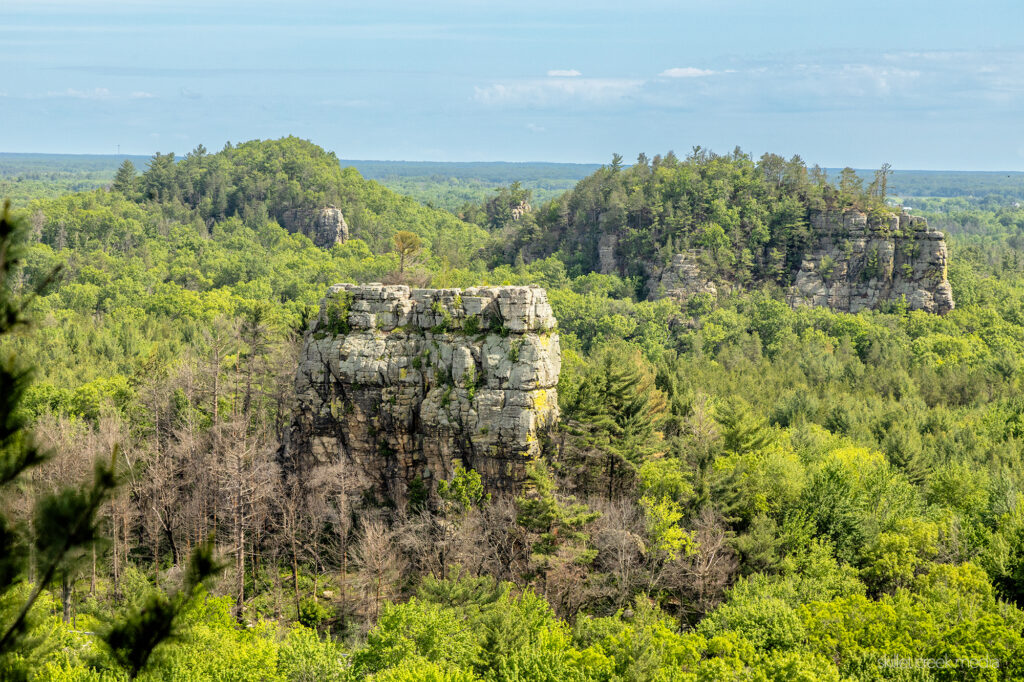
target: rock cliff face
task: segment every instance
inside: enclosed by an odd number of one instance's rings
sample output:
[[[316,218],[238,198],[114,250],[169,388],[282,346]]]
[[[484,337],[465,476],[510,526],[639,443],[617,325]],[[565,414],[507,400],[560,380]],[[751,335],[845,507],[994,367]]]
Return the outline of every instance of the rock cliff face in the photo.
[[[490,287],[432,290],[396,286],[339,284],[331,288],[322,303],[320,315],[306,335],[296,378],[297,412],[282,453],[286,466],[303,467],[318,464],[339,464],[349,496],[366,501],[404,503],[413,489],[433,490],[437,480],[450,476],[455,459],[478,471],[489,490],[508,490],[522,480],[527,459],[540,453],[540,439],[558,417],[556,386],[560,368],[559,340],[545,290],[533,287]]]
[[[787,296],[789,304],[828,307],[837,311],[854,313],[864,309],[876,309],[885,304],[905,300],[909,309],[945,314],[954,308],[952,290],[947,278],[947,250],[943,233],[929,228],[925,219],[904,214],[888,214],[871,219],[861,211],[849,210],[844,212],[819,212],[809,217],[816,240],[805,253]],[[702,269],[698,252],[690,250],[675,254],[669,265],[660,270],[652,267],[647,287],[652,298],[667,296],[683,301],[698,293],[715,294],[733,289],[731,282],[714,280]]]
[[[870,219],[863,212],[852,211],[821,213],[812,216],[811,222],[818,239],[814,247],[806,253],[789,295],[791,305],[826,306],[835,310],[850,312],[878,308],[880,304],[904,299],[910,309],[945,314],[954,308],[952,291],[946,276],[947,250],[942,232],[929,229],[924,219],[903,214]]]
[[[346,242],[349,236],[349,228],[340,209],[331,206],[318,209],[289,209],[284,212],[281,220],[282,226],[290,232],[303,234],[310,238],[316,245],[322,248],[330,248],[336,244]]]
[[[599,270],[600,274],[617,274],[619,270],[618,262],[616,252],[618,241],[618,235],[614,233],[603,233],[599,239],[598,247],[599,261]]]
[[[717,285],[703,274],[694,251],[689,251],[682,253],[675,254],[669,266],[662,272],[658,286],[653,293],[671,297],[680,300],[685,300],[696,293],[706,293],[713,296],[717,295]]]

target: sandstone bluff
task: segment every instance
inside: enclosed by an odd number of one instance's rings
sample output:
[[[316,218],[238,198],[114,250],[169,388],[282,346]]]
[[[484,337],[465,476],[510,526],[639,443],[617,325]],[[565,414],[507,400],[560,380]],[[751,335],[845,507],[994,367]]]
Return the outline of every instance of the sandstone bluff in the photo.
[[[559,340],[545,290],[534,287],[489,287],[431,290],[396,286],[339,284],[332,287],[321,304],[321,311],[305,337],[296,379],[297,412],[282,453],[287,465],[302,468],[318,464],[339,464],[349,496],[370,503],[404,503],[412,493],[433,491],[436,481],[450,476],[455,461],[478,471],[489,490],[511,490],[523,479],[526,461],[540,453],[540,441],[558,418],[556,387],[560,369]]]
[[[330,206],[312,209],[288,209],[281,215],[280,224],[290,232],[303,234],[308,237],[319,247],[328,249],[335,245],[347,241],[349,237],[349,228],[340,209]]]
[[[854,313],[866,309],[876,309],[885,304],[905,301],[909,309],[944,314],[955,308],[952,290],[947,278],[947,249],[943,233],[929,228],[925,219],[908,215],[882,212],[871,216],[856,210],[812,213],[809,220],[816,239],[805,252],[787,295],[789,304],[827,307],[837,311]],[[676,254],[668,266],[656,274],[649,287],[653,295],[685,299],[697,293],[717,294],[719,290],[732,288],[729,282],[717,281],[705,273],[700,264],[700,252],[692,250]],[[609,257],[602,252],[602,263]]]
[[[823,213],[812,216],[812,227],[819,238],[814,248],[806,254],[789,297],[791,304],[822,306],[853,313],[866,309],[876,309],[883,302],[905,301],[909,309],[944,314],[954,309],[952,290],[947,278],[947,249],[943,233],[929,228],[924,219],[906,214],[870,216],[858,211],[841,213]]]

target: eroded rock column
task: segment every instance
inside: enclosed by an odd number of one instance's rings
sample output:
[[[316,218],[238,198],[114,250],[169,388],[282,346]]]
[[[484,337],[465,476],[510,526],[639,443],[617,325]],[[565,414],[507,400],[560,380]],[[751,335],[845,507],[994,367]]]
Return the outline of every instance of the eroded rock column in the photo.
[[[412,489],[433,491],[437,480],[449,477],[455,460],[478,471],[489,490],[511,490],[522,480],[527,460],[540,454],[541,440],[558,419],[556,387],[560,368],[559,340],[545,290],[534,287],[490,287],[431,290],[396,286],[340,284],[331,288],[322,302],[320,315],[306,334],[296,379],[297,411],[283,454],[287,466],[302,467],[334,463],[350,495],[371,504],[404,503]]]

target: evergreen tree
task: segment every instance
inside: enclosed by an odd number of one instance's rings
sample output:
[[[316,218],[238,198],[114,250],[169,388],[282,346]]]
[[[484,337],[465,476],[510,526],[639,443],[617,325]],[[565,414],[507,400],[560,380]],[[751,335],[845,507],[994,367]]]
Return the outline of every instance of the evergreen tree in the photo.
[[[135,166],[131,161],[126,159],[119,168],[115,176],[111,189],[127,196],[130,196],[134,194],[137,178],[137,172]]]
[[[661,424],[666,410],[666,396],[656,385],[654,373],[638,351],[622,345],[611,345],[601,349],[589,368],[577,393],[567,410],[567,416],[577,421],[580,426],[575,431],[585,449],[595,449],[603,454],[608,496],[614,496],[618,480],[628,473],[632,473],[645,459],[658,451],[662,444]]]
[[[399,257],[399,272],[404,273],[406,266],[416,255],[422,246],[422,242],[419,236],[409,231],[403,230],[399,230],[394,235],[393,239],[395,250]]]
[[[582,531],[585,525],[600,515],[592,511],[585,504],[577,503],[574,497],[563,498],[558,495],[555,479],[543,459],[529,463],[527,470],[528,479],[520,496],[516,498],[518,513],[517,520],[520,525],[538,535],[533,547],[534,553],[542,557],[550,557],[556,554],[560,546],[568,544],[583,546],[588,536]]]

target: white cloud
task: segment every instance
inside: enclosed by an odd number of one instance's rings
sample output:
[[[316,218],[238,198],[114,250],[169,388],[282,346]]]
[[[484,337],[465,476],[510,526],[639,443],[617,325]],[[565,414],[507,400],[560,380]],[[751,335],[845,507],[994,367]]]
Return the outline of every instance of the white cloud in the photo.
[[[133,91],[130,96],[131,99],[146,99],[153,98],[156,96],[151,93],[143,91]]]
[[[489,106],[505,106],[519,108],[533,108],[555,106],[570,104],[586,104],[594,106],[614,104],[638,93],[644,84],[643,80],[606,78],[551,78],[519,81],[493,84],[483,87],[476,86],[473,100]]]
[[[106,88],[94,88],[91,90],[80,90],[69,88],[63,92],[52,92],[47,94],[52,97],[67,97],[77,99],[97,100],[110,98],[111,94],[110,90]]]
[[[712,70],[701,69],[693,67],[676,67],[667,69],[658,75],[662,77],[673,78],[691,78],[704,77],[712,75],[716,72]]]
[[[578,77],[583,76],[581,72],[575,69],[564,70],[562,69],[555,69],[547,71],[547,76],[552,77],[564,77],[562,78]]]
[[[859,96],[872,94],[881,95],[886,95],[892,92],[894,88],[901,90],[906,88],[921,75],[919,71],[906,69],[883,67],[864,64],[847,64],[842,67],[837,76],[850,94]]]

